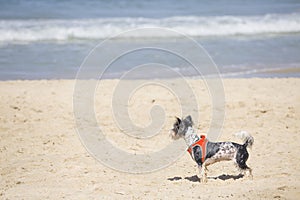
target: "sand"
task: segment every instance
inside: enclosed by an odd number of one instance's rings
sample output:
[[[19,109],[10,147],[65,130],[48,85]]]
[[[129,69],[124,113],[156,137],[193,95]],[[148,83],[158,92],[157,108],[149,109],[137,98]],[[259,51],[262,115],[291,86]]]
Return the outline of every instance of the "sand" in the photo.
[[[300,199],[300,158],[299,154],[300,144],[300,79],[223,79],[225,94],[225,121],[219,141],[229,140],[239,142],[231,134],[244,129],[253,135],[255,142],[250,154],[248,164],[253,170],[253,180],[245,177],[241,177],[232,162],[220,162],[209,167],[208,183],[204,184],[199,183],[197,166],[185,152],[178,160],[167,167],[157,171],[143,174],[133,174],[116,171],[100,163],[89,154],[82,144],[76,131],[76,125],[73,113],[73,95],[74,81],[68,80],[4,81],[0,83],[0,199],[137,199]],[[164,148],[166,144],[172,142],[168,135],[168,131],[172,126],[175,115],[180,115],[180,105],[171,93],[157,86],[151,85],[135,92],[130,100],[128,106],[130,116],[133,122],[140,126],[144,126],[151,123],[150,109],[155,104],[164,106],[166,118],[161,133],[146,141],[143,141],[126,136],[115,124],[111,112],[111,95],[118,80],[107,80],[102,82],[103,86],[98,88],[95,98],[95,113],[100,126],[105,130],[107,138],[121,148],[129,152],[149,152]],[[198,112],[200,121],[194,126],[199,129],[199,133],[206,133],[210,125],[211,111],[210,95],[205,86],[200,80],[188,80],[195,92],[199,106]]]

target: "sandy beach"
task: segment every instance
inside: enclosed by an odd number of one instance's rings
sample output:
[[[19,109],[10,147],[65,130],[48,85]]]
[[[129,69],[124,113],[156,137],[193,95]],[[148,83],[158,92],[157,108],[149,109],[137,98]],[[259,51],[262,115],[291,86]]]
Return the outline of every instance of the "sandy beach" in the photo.
[[[73,100],[74,80],[66,80],[0,81],[0,199],[156,199],[300,199],[300,94],[299,90],[300,78],[265,79],[224,79],[225,105],[225,118],[222,133],[218,140],[223,141],[229,140],[241,143],[238,139],[233,138],[232,134],[241,130],[247,130],[255,139],[248,163],[253,170],[253,180],[240,176],[237,170],[231,162],[220,162],[209,167],[208,183],[202,185],[197,177],[198,173],[196,165],[186,153],[170,166],[154,172],[143,174],[132,174],[117,171],[105,166],[96,160],[86,151],[77,134],[73,111]],[[151,152],[163,147],[168,143],[172,142],[168,134],[176,115],[180,115],[180,106],[173,95],[164,89],[154,85],[137,91],[129,102],[128,107],[131,118],[137,125],[147,125],[151,120],[149,113],[152,105],[163,105],[166,117],[161,133],[145,142],[138,140],[134,140],[127,136],[115,125],[111,112],[111,95],[118,80],[104,80],[102,90],[99,86],[95,96],[95,113],[100,126],[107,133],[106,137],[123,149],[129,152]],[[199,116],[200,122],[194,126],[199,129],[199,133],[205,133],[210,126],[211,114],[210,95],[201,80],[188,80],[194,90],[199,104]]]

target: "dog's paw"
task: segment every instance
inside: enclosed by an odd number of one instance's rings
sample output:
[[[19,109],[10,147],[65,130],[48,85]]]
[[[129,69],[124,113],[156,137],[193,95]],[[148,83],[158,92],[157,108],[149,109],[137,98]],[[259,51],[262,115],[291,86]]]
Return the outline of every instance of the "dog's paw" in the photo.
[[[245,177],[251,180],[253,180],[253,176],[251,172],[246,172]]]
[[[201,177],[200,179],[200,183],[207,183],[207,178],[205,177]]]

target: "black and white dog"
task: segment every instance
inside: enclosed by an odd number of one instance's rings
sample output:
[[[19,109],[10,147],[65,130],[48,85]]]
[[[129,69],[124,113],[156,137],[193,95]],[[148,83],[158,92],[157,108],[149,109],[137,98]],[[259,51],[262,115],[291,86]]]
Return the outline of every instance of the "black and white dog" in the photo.
[[[171,131],[171,137],[175,140],[180,138],[184,139],[188,147],[188,151],[193,159],[198,165],[199,169],[201,173],[201,182],[207,182],[207,166],[208,166],[217,162],[227,160],[233,160],[237,166],[243,173],[248,175],[252,177],[252,169],[245,164],[249,156],[247,149],[247,147],[251,147],[254,143],[254,139],[251,135],[244,131],[243,131],[235,135],[239,137],[244,140],[244,144],[239,144],[232,142],[218,142],[214,143],[209,141],[202,135],[199,137],[195,132],[193,128],[193,122],[191,116],[188,116],[182,120],[178,118],[175,122]]]

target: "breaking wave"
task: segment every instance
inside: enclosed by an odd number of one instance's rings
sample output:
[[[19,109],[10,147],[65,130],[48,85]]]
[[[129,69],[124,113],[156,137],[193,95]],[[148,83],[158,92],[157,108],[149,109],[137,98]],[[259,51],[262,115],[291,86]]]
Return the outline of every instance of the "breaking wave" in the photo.
[[[179,16],[159,19],[145,18],[108,18],[90,19],[68,20],[52,20],[48,19],[30,20],[0,20],[0,42],[9,42],[21,41],[25,42],[46,41],[67,41],[80,40],[105,39],[128,30],[137,28],[158,27],[162,27],[169,28],[189,36],[196,37],[219,36],[250,35],[300,33],[300,14],[296,13],[294,14],[284,14],[286,15],[271,14],[259,16],[213,16],[209,17],[189,16]],[[162,34],[154,33],[145,34],[136,32],[131,35],[125,37],[140,38],[159,38],[172,37],[172,35],[167,35],[163,30]]]

